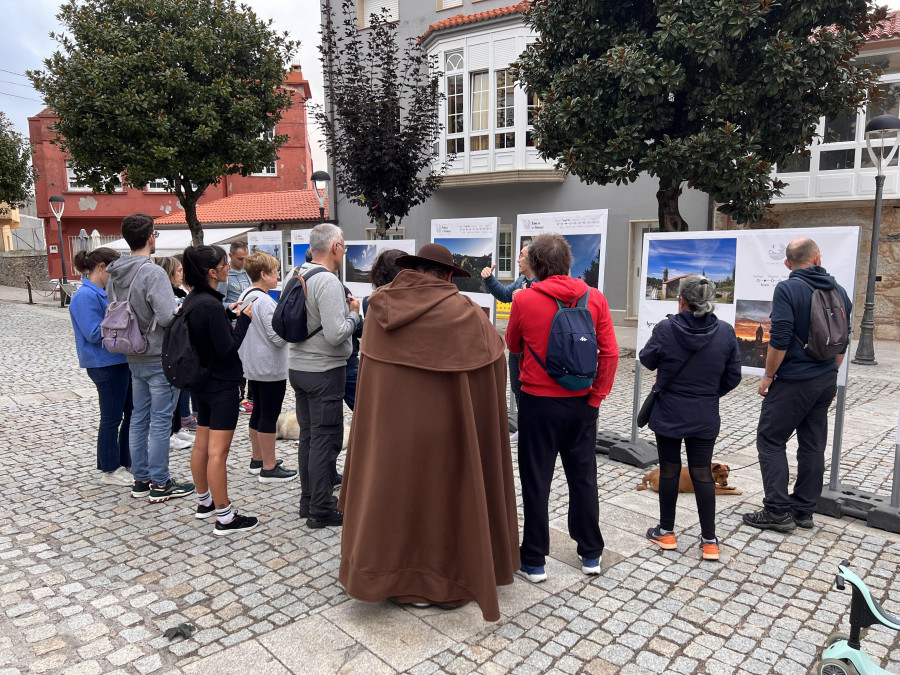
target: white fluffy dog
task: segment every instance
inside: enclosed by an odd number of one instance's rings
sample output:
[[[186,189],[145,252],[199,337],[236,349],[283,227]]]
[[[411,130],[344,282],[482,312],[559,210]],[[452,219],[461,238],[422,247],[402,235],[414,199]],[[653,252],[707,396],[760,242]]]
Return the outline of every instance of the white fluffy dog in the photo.
[[[299,440],[300,428],[297,420],[295,411],[283,412],[279,415],[276,426],[276,438],[287,440]],[[342,447],[342,451],[346,449],[348,444],[350,429],[345,423],[344,428]]]

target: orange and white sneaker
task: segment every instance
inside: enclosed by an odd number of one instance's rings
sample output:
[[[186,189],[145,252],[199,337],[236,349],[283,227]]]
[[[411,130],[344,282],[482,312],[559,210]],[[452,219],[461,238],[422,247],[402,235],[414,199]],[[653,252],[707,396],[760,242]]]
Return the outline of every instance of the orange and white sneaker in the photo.
[[[717,541],[709,542],[701,539],[700,546],[702,554],[702,559],[707,560],[719,560],[719,547]]]
[[[648,529],[646,535],[648,539],[656,544],[664,550],[673,550],[677,549],[677,545],[676,536],[672,532],[666,533],[662,532],[658,524],[656,527]]]

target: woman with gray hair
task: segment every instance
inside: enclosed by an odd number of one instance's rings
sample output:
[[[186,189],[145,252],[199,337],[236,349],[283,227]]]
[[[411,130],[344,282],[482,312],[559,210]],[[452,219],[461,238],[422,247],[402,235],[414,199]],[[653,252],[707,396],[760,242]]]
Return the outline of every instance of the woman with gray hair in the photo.
[[[657,370],[655,388],[658,394],[649,422],[649,428],[655,432],[660,462],[659,498],[660,502],[660,523],[647,531],[647,537],[663,549],[672,550],[677,548],[674,526],[681,466],[681,446],[684,441],[690,477],[694,488],[701,526],[701,550],[703,559],[719,560],[719,551],[715,531],[715,486],[711,472],[712,452],[720,429],[719,398],[736,387],[741,379],[741,362],[737,340],[732,326],[718,320],[714,313],[715,284],[705,277],[692,275],[683,279],[679,287],[678,306],[679,313],[659,322],[639,356],[641,363],[650,370]]]

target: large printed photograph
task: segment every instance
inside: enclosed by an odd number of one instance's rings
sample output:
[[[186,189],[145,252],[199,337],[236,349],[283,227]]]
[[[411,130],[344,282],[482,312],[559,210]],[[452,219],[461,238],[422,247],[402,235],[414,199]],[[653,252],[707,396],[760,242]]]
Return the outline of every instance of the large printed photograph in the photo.
[[[650,300],[671,301],[677,300],[680,282],[684,278],[691,275],[704,275],[716,284],[716,303],[734,304],[736,256],[736,238],[699,238],[695,239],[656,239],[648,241],[648,258],[645,297]]]
[[[374,244],[351,244],[347,245],[345,265],[345,278],[346,282],[371,284],[371,268],[378,254],[377,246]]]
[[[452,255],[454,263],[471,274],[471,278],[453,277],[453,281],[461,291],[466,291],[476,293],[486,293],[481,277],[481,270],[485,267],[491,267],[493,263],[494,241],[491,237],[459,237],[455,238],[435,238],[434,242],[442,245],[449,249]]]
[[[734,327],[739,346],[742,366],[756,368],[765,368],[766,359],[771,327],[770,315],[772,306],[772,301],[737,300]]]
[[[599,277],[602,233],[578,234],[568,234],[562,233],[570,247],[573,259],[569,274],[574,278],[583,279],[590,287],[599,288]],[[523,235],[520,239],[520,249],[531,244],[533,237]]]

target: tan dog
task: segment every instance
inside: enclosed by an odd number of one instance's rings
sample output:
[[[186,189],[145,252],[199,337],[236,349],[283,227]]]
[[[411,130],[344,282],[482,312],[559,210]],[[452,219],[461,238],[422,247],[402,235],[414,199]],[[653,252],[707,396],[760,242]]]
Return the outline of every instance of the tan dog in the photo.
[[[276,438],[286,440],[299,440],[300,430],[295,411],[282,412],[279,416],[276,425]],[[344,428],[342,447],[342,451],[346,449],[348,444],[350,428],[345,423]]]
[[[711,471],[715,485],[715,495],[739,495],[743,492],[727,484],[730,468],[726,465],[719,463],[711,463]],[[660,469],[658,468],[650,472],[642,479],[642,483],[636,490],[645,490],[649,486],[654,492],[659,492],[659,483]],[[688,467],[682,467],[679,479],[678,493],[693,493],[694,491]]]

